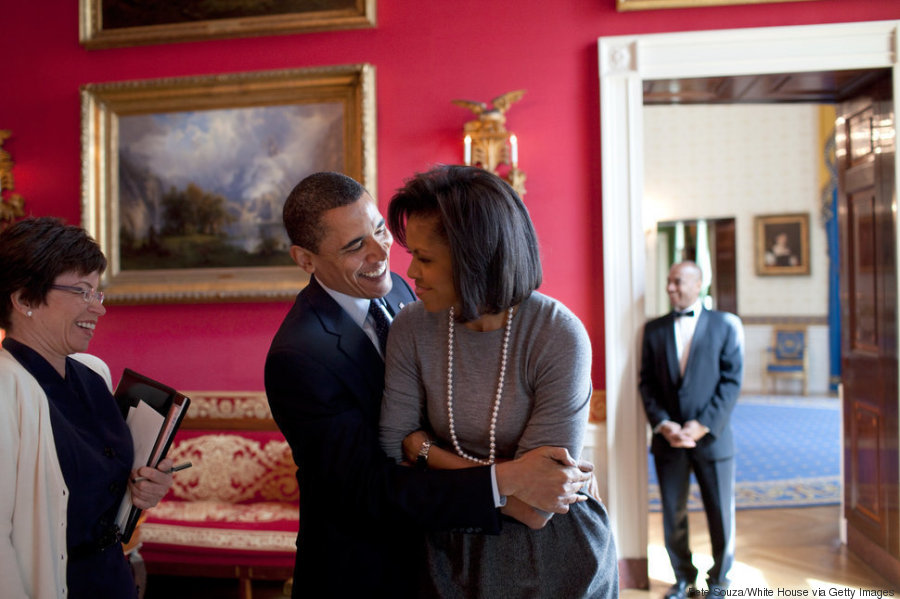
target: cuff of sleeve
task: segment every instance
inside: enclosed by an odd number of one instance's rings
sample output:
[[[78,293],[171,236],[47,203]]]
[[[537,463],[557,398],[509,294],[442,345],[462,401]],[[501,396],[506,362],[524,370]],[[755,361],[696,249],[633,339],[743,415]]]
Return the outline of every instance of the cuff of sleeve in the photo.
[[[497,465],[492,464],[490,468],[492,488],[492,491],[494,500],[494,504],[497,508],[505,506],[507,498],[499,494],[499,492],[495,469]]]
[[[659,423],[654,427],[652,432],[655,434],[658,434],[663,426],[673,421],[666,419]]]

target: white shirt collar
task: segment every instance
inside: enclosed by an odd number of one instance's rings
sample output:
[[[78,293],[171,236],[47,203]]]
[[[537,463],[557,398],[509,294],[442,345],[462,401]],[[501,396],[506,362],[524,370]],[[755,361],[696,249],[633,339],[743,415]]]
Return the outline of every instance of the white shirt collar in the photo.
[[[685,318],[689,318],[693,320],[697,319],[703,309],[703,303],[702,298],[698,298],[693,304],[687,307],[683,310],[673,309],[673,312],[679,313],[684,312],[693,312],[692,316],[685,316],[680,318],[679,320],[683,320]]]
[[[693,316],[694,318],[698,317],[703,309],[703,303],[702,298],[698,298],[698,300],[686,309],[693,311],[694,315]]]
[[[322,281],[317,279],[319,284],[343,309],[352,319],[355,322],[362,328],[368,316],[368,311],[370,303],[370,299],[356,297],[330,289]]]

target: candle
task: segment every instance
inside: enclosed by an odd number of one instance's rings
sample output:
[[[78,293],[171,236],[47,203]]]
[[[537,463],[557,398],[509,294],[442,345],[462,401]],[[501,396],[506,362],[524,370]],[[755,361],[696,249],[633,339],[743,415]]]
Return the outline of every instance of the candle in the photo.
[[[513,168],[517,168],[518,164],[518,146],[517,137],[514,133],[509,139],[511,148],[511,163]]]
[[[466,135],[464,139],[464,165],[471,165],[472,140],[470,135]]]

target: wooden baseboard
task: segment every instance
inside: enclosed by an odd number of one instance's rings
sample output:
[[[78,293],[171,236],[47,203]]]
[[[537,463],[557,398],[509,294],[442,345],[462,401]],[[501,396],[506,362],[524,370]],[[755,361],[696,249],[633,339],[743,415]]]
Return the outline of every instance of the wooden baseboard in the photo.
[[[620,589],[649,589],[648,562],[648,558],[624,558],[618,560],[619,576],[619,585]]]
[[[847,532],[847,546],[850,551],[858,556],[870,567],[896,587],[900,589],[900,561],[883,548],[872,541],[862,533],[848,525]]]
[[[152,562],[145,562],[146,572],[151,575],[159,575],[204,578],[233,578],[240,579],[285,581],[293,576],[293,567],[267,566],[262,565],[244,566],[217,564],[197,564],[172,562],[168,563]]]
[[[828,326],[829,323],[827,315],[822,316],[818,315],[755,315],[741,314],[740,316],[742,321],[745,326],[750,325],[774,326],[781,325],[797,325],[820,326]]]

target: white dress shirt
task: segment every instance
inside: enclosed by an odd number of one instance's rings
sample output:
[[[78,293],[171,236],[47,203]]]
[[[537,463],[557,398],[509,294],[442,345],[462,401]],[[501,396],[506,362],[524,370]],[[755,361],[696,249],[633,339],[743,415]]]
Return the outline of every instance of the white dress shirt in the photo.
[[[680,373],[683,377],[685,371],[687,362],[689,357],[692,340],[701,311],[703,308],[702,300],[698,298],[696,302],[684,310],[679,310],[679,312],[690,311],[694,313],[690,316],[679,316],[674,319],[673,332],[675,338],[676,350],[676,354],[679,364]],[[653,429],[653,433],[659,433],[663,426],[672,421],[665,419],[657,424]]]
[[[676,317],[674,323],[674,330],[676,346],[676,354],[679,362],[680,370],[680,374],[684,374],[689,355],[692,340],[701,311],[703,308],[702,302],[699,298],[695,303],[688,307],[685,311],[692,311],[693,315]]]

